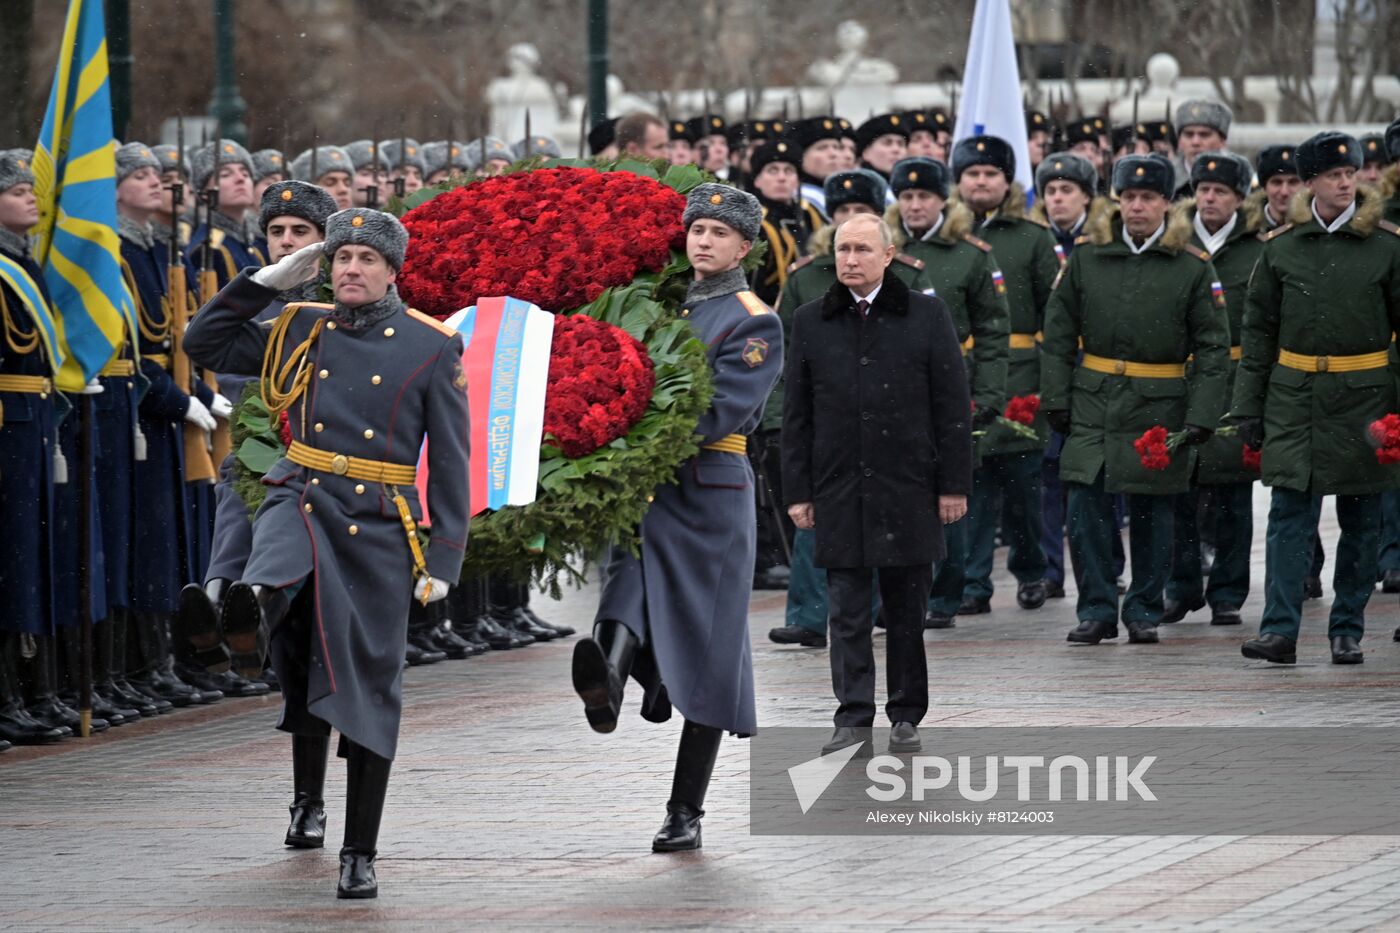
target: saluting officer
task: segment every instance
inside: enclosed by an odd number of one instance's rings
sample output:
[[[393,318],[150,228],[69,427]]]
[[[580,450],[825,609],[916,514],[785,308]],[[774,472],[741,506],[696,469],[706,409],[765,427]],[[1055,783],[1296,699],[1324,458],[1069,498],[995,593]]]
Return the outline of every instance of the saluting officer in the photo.
[[[1061,476],[1069,490],[1069,543],[1079,576],[1078,625],[1067,637],[1071,643],[1095,644],[1118,635],[1119,605],[1112,549],[1115,534],[1113,495],[1125,492],[1130,519],[1131,583],[1121,610],[1132,643],[1155,643],[1171,552],[1171,495],[1187,491],[1193,457],[1189,448],[1176,448],[1166,465],[1144,463],[1133,442],[1149,429],[1160,426],[1183,435],[1187,445],[1208,440],[1224,411],[1229,339],[1223,296],[1208,254],[1190,244],[1191,227],[1182,215],[1168,216],[1174,178],[1170,164],[1155,156],[1126,156],[1114,166],[1113,178],[1121,206],[1088,232],[1063,271],[1046,308],[1041,402],[1051,426],[1067,437],[1061,460]],[[1194,353],[1194,366],[1188,380],[1185,363]]]
[[[1250,280],[1243,327],[1243,359],[1239,369],[1232,413],[1246,444],[1262,450],[1262,480],[1273,489],[1266,542],[1265,606],[1258,637],[1241,646],[1244,657],[1294,664],[1312,536],[1322,496],[1335,495],[1341,534],[1337,544],[1333,602],[1328,627],[1333,664],[1361,664],[1364,611],[1375,584],[1381,515],[1380,494],[1400,486],[1400,467],[1379,463],[1367,425],[1396,410],[1397,391],[1388,356],[1395,332],[1400,329],[1400,227],[1383,219],[1380,193],[1355,183],[1363,159],[1357,139],[1340,132],[1322,132],[1299,145],[1296,155],[1299,174],[1308,190],[1294,199],[1287,223],[1270,234]]]
[[[286,410],[294,442],[264,478],[268,495],[254,520],[251,558],[223,601],[222,624],[238,669],[257,674],[268,642],[285,701],[279,728],[292,733],[296,798],[286,842],[291,846],[318,847],[325,836],[321,786],[330,730],[339,730],[348,767],[346,823],[338,896],[352,899],[378,896],[374,867],[380,818],[399,729],[403,659],[410,599],[440,600],[460,573],[467,534],[467,405],[461,336],[403,305],[394,287],[409,235],[391,214],[354,207],[330,216],[324,244],[312,243],[284,259],[252,288],[245,274],[200,311],[186,338],[191,357],[214,370],[262,375],[261,390],[274,418]],[[322,254],[330,257],[335,305],[290,303],[270,326],[253,320],[280,292],[316,275]],[[414,477],[426,436],[433,534],[425,552],[415,530],[424,513]]]

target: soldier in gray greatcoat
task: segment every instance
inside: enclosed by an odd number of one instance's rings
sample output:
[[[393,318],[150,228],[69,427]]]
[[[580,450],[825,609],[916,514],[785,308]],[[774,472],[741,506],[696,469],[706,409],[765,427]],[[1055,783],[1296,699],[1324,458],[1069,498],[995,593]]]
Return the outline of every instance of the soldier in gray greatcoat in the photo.
[[[357,898],[377,896],[374,866],[379,823],[399,729],[403,661],[410,600],[440,600],[460,573],[468,523],[468,417],[460,335],[403,304],[394,287],[409,235],[391,214],[356,207],[330,215],[325,241],[294,252],[251,286],[242,274],[201,310],[186,335],[185,350],[201,364],[219,371],[263,375],[260,387],[274,418],[288,411],[293,444],[262,480],[270,489],[254,520],[251,556],[239,582],[228,588],[220,620],[237,668],[258,670],[267,645],[283,689],[282,729],[324,755],[331,727],[338,729],[348,766],[346,826],[338,896]],[[314,276],[323,253],[330,258],[335,305],[292,303],[269,325],[252,320],[282,290]],[[298,787],[288,844],[315,847],[325,838],[320,786]],[[432,439],[427,454],[433,534],[425,554],[416,532],[425,510],[413,481],[425,437]]]
[[[747,436],[758,427],[767,397],[782,370],[783,336],[779,318],[749,290],[741,263],[760,233],[762,210],[754,196],[719,184],[703,184],[691,191],[683,218],[687,231],[687,253],[695,272],[682,312],[706,346],[714,380],[714,398],[696,427],[703,450],[679,466],[675,484],[660,485],[642,522],[640,556],[620,547],[611,554],[592,637],[575,646],[572,680],[594,730],[610,733],[616,726],[628,673],[646,689],[641,714],[650,721],[666,721],[674,705],[685,718],[666,820],[653,841],[653,852],[699,848],[703,802],[724,730],[746,738],[757,730],[747,619],[756,544],[754,477],[746,452]]]

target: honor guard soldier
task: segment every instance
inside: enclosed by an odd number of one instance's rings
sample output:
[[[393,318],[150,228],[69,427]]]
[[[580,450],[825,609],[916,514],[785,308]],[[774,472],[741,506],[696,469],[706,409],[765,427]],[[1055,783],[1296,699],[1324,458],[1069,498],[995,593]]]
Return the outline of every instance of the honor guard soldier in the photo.
[[[1029,110],[1025,113],[1028,152],[1032,174],[1036,170],[1052,147],[1055,128],[1052,120],[1044,113],[1034,110]]]
[[[1217,100],[1194,99],[1186,101],[1179,106],[1176,113],[1177,145],[1180,160],[1176,167],[1178,182],[1176,199],[1190,198],[1193,193],[1190,172],[1195,159],[1202,153],[1208,151],[1218,152],[1227,150],[1229,132],[1233,119],[1233,113],[1229,106]]]
[[[856,129],[856,142],[860,167],[875,172],[888,183],[891,171],[895,163],[906,157],[909,137],[909,127],[900,113],[889,113],[869,118]],[[889,203],[893,203],[893,196],[889,194]]]
[[[186,260],[190,270],[190,283],[196,282],[201,262],[201,251],[207,239],[212,253],[212,265],[220,289],[243,269],[261,267],[267,258],[257,250],[256,205],[254,198],[254,169],[251,154],[234,140],[217,140],[192,155],[192,178],[195,192],[218,191],[205,220],[193,231],[186,249]]]
[[[435,141],[424,144],[422,154],[425,165],[425,184],[430,186],[441,183],[453,175],[470,171],[470,165],[465,150],[465,144],[458,141]]]
[[[1381,493],[1400,487],[1400,467],[1380,462],[1367,426],[1397,410],[1397,391],[1389,356],[1395,331],[1400,330],[1400,227],[1383,219],[1380,193],[1355,181],[1363,160],[1358,140],[1340,132],[1322,132],[1301,143],[1295,156],[1300,176],[1308,190],[1294,199],[1287,223],[1270,234],[1250,280],[1243,329],[1243,358],[1237,378],[1232,415],[1246,444],[1262,450],[1262,479],[1273,490],[1266,541],[1265,604],[1258,637],[1241,646],[1244,657],[1294,664],[1313,534],[1322,496],[1335,495],[1340,529],[1328,632],[1334,664],[1360,664],[1365,608],[1374,588],[1381,521]]]
[[[180,149],[175,145],[160,145],[150,147],[160,164],[162,191],[161,209],[151,217],[153,235],[156,241],[158,250],[163,250],[165,254],[161,259],[168,263],[169,247],[178,231],[180,244],[187,243],[194,229],[186,220],[175,215],[181,210],[172,201],[177,184],[185,194],[186,205],[193,201],[188,159],[181,160]]]
[[[1358,183],[1375,186],[1380,184],[1383,169],[1388,164],[1384,136],[1380,134],[1368,134],[1360,137],[1359,142],[1362,148],[1363,156],[1363,167],[1357,174]]]
[[[1247,209],[1260,211],[1262,232],[1269,232],[1286,223],[1288,209],[1302,182],[1298,175],[1296,163],[1296,147],[1292,145],[1274,145],[1261,148],[1256,161],[1256,174],[1259,186],[1249,197]]]
[[[354,172],[352,160],[341,146],[318,146],[301,152],[290,164],[291,177],[295,180],[308,182],[324,189],[335,199],[338,207],[345,210],[353,205],[353,178]]]
[[[987,431],[976,446],[979,457],[966,523],[965,565],[957,567],[953,548],[935,578],[930,605],[935,622],[950,614],[976,614],[990,611],[993,558],[998,525],[1010,546],[1008,566],[1017,581],[1017,605],[1026,610],[1038,609],[1046,600],[1044,552],[1042,548],[1041,464],[1049,432],[1042,419],[1034,421],[1035,439],[1020,437],[994,421],[1001,408],[973,413],[974,428]],[[1040,382],[1038,340],[1046,301],[1061,265],[1053,240],[1044,227],[1025,217],[1025,192],[1015,180],[1015,155],[1009,143],[995,136],[974,136],[958,142],[953,155],[953,176],[958,187],[957,201],[973,213],[975,235],[991,247],[999,271],[995,276],[998,291],[1004,292],[1010,316],[1009,359],[1004,398],[1037,394]],[[958,532],[950,530],[949,539],[955,542]]]
[[[802,162],[799,168],[801,197],[821,214],[823,218],[829,220],[830,214],[825,199],[824,185],[827,178],[840,171],[843,154],[842,144],[843,132],[837,118],[830,116],[819,116],[800,121],[794,124],[792,139],[802,149]]]
[[[486,136],[468,143],[465,150],[468,170],[479,175],[499,175],[509,168],[516,158],[508,143],[498,137]]]
[[[936,134],[936,127],[927,111],[921,110],[913,110],[902,113],[902,121],[910,128],[906,150],[906,157],[922,157],[932,159],[937,158],[938,144]]]
[[[361,207],[370,206],[368,202],[371,188],[375,190],[380,203],[386,201],[389,194],[387,182],[390,163],[374,141],[361,139],[342,147],[351,162],[353,172],[351,180],[353,206]]]
[[[673,706],[684,718],[666,819],[653,841],[653,852],[667,852],[700,848],[704,801],[723,732],[750,737],[757,729],[747,618],[755,547],[754,478],[746,452],[746,436],[758,427],[767,397],[782,368],[784,332],[776,316],[748,290],[741,262],[760,233],[761,207],[753,196],[722,184],[702,184],[690,192],[683,216],[689,258],[695,271],[682,312],[706,346],[715,384],[713,402],[696,427],[703,449],[678,469],[675,482],[659,485],[642,522],[640,556],[621,546],[611,552],[592,636],[575,645],[571,676],[593,730],[606,733],[615,730],[629,673],[643,686],[642,716],[655,723],[668,720]]]
[[[1106,161],[1106,154],[1100,144],[1099,136],[1092,117],[1082,117],[1067,124],[1064,129],[1066,151],[1084,158],[1093,166],[1097,182],[1098,193],[1107,193],[1107,182],[1110,166]]]
[[[421,146],[416,139],[405,137],[395,139],[381,140],[380,148],[389,167],[389,179],[396,185],[399,180],[403,181],[403,195],[408,195],[422,188],[427,174]]]
[[[348,768],[346,823],[338,897],[377,897],[374,863],[380,819],[399,730],[403,657],[410,600],[440,600],[461,571],[468,525],[467,468],[468,417],[462,337],[434,320],[405,308],[394,287],[409,237],[402,225],[390,214],[354,207],[328,219],[325,243],[305,246],[259,276],[255,290],[239,279],[202,310],[186,336],[191,356],[213,369],[261,376],[261,390],[274,419],[286,410],[293,442],[264,478],[268,496],[254,518],[251,556],[241,578],[225,595],[221,621],[237,669],[258,673],[268,644],[285,700],[279,728],[292,733],[295,793],[287,845],[318,848],[324,841],[323,785],[330,730],[338,729]],[[334,306],[290,303],[270,326],[253,320],[280,292],[316,275],[323,254],[330,258]],[[414,475],[426,437],[433,535],[425,551],[416,529],[424,514]]]
[[[512,153],[515,161],[531,158],[550,159],[558,159],[564,157],[558,141],[550,137],[539,135],[534,135],[517,141],[512,147]]]
[[[675,165],[687,165],[694,164],[696,157],[694,145],[695,141],[686,122],[682,120],[671,120],[668,125],[668,136],[667,151],[670,164]]]
[[[269,148],[253,152],[251,156],[253,165],[254,203],[260,203],[265,190],[273,184],[286,180],[288,171],[285,156],[281,151]]]
[[[1199,446],[1191,490],[1176,498],[1171,577],[1166,586],[1162,623],[1178,622],[1191,612],[1210,605],[1212,625],[1240,625],[1240,608],[1248,597],[1253,529],[1252,512],[1253,484],[1259,472],[1246,462],[1245,447],[1238,437],[1215,436]],[[1259,211],[1245,210],[1254,169],[1248,160],[1231,153],[1209,151],[1199,155],[1191,168],[1196,198],[1178,203],[1174,209],[1192,224],[1194,245],[1210,254],[1224,294],[1231,338],[1228,391],[1232,394],[1241,353],[1239,342],[1250,275],[1263,248]],[[1202,566],[1200,519],[1213,530],[1215,555],[1206,581]]]
[[[1118,635],[1119,601],[1113,564],[1114,494],[1125,493],[1130,522],[1131,583],[1121,610],[1131,643],[1156,643],[1171,550],[1171,496],[1187,491],[1193,456],[1189,446],[1176,447],[1167,463],[1140,459],[1134,441],[1157,426],[1180,433],[1184,445],[1208,440],[1224,410],[1228,363],[1229,332],[1222,293],[1208,254],[1190,244],[1191,228],[1182,215],[1168,216],[1174,181],[1171,165],[1156,156],[1127,156],[1114,165],[1113,180],[1121,205],[1085,236],[1059,277],[1046,308],[1041,403],[1052,428],[1067,436],[1059,469],[1069,492],[1069,542],[1079,579],[1078,625],[1067,637],[1071,643],[1095,644]],[[1185,364],[1195,354],[1189,380]]]
[[[695,141],[698,166],[720,178],[727,178],[729,167],[729,149],[724,118],[716,114],[704,114],[692,118],[686,121],[687,129]]]

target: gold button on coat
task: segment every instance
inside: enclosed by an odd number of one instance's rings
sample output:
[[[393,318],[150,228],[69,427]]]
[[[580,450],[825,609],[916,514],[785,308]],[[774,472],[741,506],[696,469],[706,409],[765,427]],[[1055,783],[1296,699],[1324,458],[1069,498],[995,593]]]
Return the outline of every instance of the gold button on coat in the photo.
[[[372,376],[371,381],[373,385],[379,385],[382,381],[382,377],[377,374]]]
[[[351,524],[348,528],[348,533],[353,536],[358,534],[358,530],[359,530],[357,525]]]
[[[384,337],[392,337],[395,333],[395,329],[391,326],[385,328],[384,333]]]
[[[318,433],[324,431],[324,423],[317,422],[314,426],[314,430]]]
[[[304,503],[304,511],[308,513],[312,512],[313,508],[311,503]]]
[[[321,369],[319,372],[319,378],[324,379],[328,378],[330,372],[326,369]]]
[[[368,428],[364,430],[364,435],[365,439],[371,439],[374,437],[374,433],[373,429],[368,429]]]
[[[364,484],[360,483],[355,485],[354,490],[356,494],[362,494],[365,492],[365,488]]]

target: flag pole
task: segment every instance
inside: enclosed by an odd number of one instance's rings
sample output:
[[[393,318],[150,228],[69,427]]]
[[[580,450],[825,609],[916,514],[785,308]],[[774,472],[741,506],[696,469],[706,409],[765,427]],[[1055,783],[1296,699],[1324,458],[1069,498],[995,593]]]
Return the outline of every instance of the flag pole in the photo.
[[[92,411],[91,396],[82,393],[78,398],[79,432],[77,447],[79,490],[78,494],[80,555],[79,564],[79,625],[80,653],[78,686],[80,737],[90,737],[92,720],[93,649],[92,614],[93,568],[92,486],[95,478],[94,457],[92,439]]]

